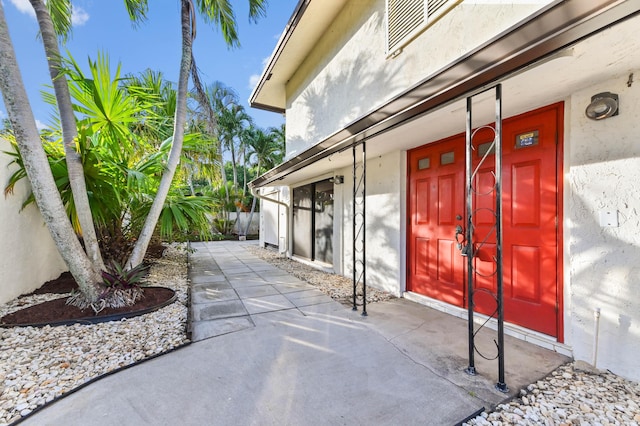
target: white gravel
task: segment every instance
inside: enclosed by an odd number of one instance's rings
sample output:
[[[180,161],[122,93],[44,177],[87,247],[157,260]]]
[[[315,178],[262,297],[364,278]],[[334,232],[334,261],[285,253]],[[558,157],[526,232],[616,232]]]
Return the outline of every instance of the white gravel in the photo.
[[[640,384],[623,379],[609,372],[596,370],[581,362],[561,366],[546,378],[535,383],[520,391],[520,396],[507,403],[498,405],[493,413],[485,413],[466,423],[468,425],[489,425],[493,426],[506,425],[619,425],[638,426],[640,422]]]
[[[98,324],[35,328],[23,327],[0,329],[0,426],[14,422],[57,397],[96,377],[188,343],[186,338],[187,302],[187,277],[186,254],[183,246],[173,245],[165,250],[163,258],[158,260],[151,269],[148,281],[151,285],[162,285],[176,290],[179,301],[150,314],[121,321]],[[608,372],[590,370],[585,364],[575,363],[560,367],[545,379],[532,384],[515,399],[469,421],[468,425],[640,425],[640,384],[628,381]],[[276,252],[247,245],[248,250],[255,255],[315,286],[333,298],[348,305],[352,303],[352,282],[350,278],[327,273],[283,257]],[[0,316],[23,307],[61,296],[57,295],[37,295],[17,299],[0,307]],[[367,292],[368,303],[387,300],[393,297],[388,294],[368,287]]]
[[[175,289],[178,301],[152,313],[123,320],[90,325],[79,325],[37,328],[33,327],[0,328],[0,425],[12,423],[59,396],[98,376],[170,350],[186,343],[187,297],[188,284],[187,279],[186,252],[181,246],[170,246],[165,251],[163,258],[156,261],[150,271],[147,281],[150,285],[157,285]],[[20,298],[0,306],[0,316],[43,301],[61,297],[61,295],[37,295]]]
[[[261,248],[257,245],[246,245],[246,249],[255,256],[260,258],[296,277],[306,281],[334,299],[348,306],[352,306],[353,302],[353,279],[339,275],[327,273],[318,269],[287,258],[274,250]],[[394,297],[388,293],[367,286],[367,303],[379,302],[392,299]],[[362,286],[358,285],[356,295],[356,305],[362,305]]]

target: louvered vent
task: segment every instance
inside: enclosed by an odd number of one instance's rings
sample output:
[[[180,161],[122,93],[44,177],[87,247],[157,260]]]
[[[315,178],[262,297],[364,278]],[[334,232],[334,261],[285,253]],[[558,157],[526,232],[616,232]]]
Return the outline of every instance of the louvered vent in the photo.
[[[391,54],[397,49],[406,43],[406,41],[412,34],[416,34],[428,27],[432,22],[449,11],[453,7],[461,1],[459,0],[387,0],[387,52]]]
[[[387,10],[388,16],[388,51],[390,52],[408,35],[417,28],[421,26],[425,21],[425,13],[424,6],[425,0],[388,0]]]
[[[449,3],[449,0],[430,0],[427,2],[429,10],[427,12],[427,16],[429,16],[429,20],[433,19],[438,13],[439,12],[443,11],[443,8],[445,4]]]

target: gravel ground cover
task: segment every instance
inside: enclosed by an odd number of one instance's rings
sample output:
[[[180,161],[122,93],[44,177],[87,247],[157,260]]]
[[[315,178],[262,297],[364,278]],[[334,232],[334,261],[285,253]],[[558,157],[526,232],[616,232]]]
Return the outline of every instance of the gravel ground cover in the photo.
[[[544,379],[530,385],[521,391],[518,397],[507,403],[498,405],[492,413],[485,413],[467,422],[467,425],[495,426],[502,425],[560,425],[564,426],[575,425],[619,425],[638,426],[640,422],[640,384],[626,380],[606,371],[599,371],[584,363],[578,362],[561,366]]]
[[[142,316],[116,321],[90,325],[26,327],[0,328],[0,425],[12,423],[29,414],[35,409],[90,380],[112,371],[168,351],[186,343],[187,299],[188,284],[187,277],[186,252],[182,246],[173,245],[164,250],[163,258],[155,260],[147,279],[148,284],[171,288],[176,291],[177,301],[159,310]],[[0,316],[30,305],[63,296],[45,294],[18,298],[0,307]]]
[[[246,249],[254,255],[285,271],[290,274],[315,286],[320,290],[337,301],[349,306],[353,306],[353,282],[351,278],[345,277],[340,275],[327,273],[318,269],[287,258],[274,250],[261,248],[257,245],[247,245]],[[380,302],[394,298],[389,294],[367,286],[367,303]],[[362,287],[358,286],[356,294],[356,302],[359,307],[362,303]]]
[[[99,324],[36,328],[32,327],[20,327],[0,329],[0,426],[12,423],[41,406],[90,380],[112,371],[168,351],[186,343],[187,299],[188,289],[186,255],[183,245],[172,245],[166,249],[163,257],[154,262],[148,278],[149,284],[169,287],[176,291],[179,301],[150,314],[120,321]],[[640,426],[640,384],[623,379],[609,372],[595,370],[582,363],[571,363],[559,368],[547,377],[521,390],[518,397],[468,421],[467,425],[623,425]],[[327,273],[284,257],[275,251],[262,249],[255,245],[247,245],[247,250],[277,267],[311,284],[341,303],[351,307],[353,287],[350,278]],[[57,297],[61,295],[36,295],[17,299],[0,307],[0,316],[18,309]],[[368,287],[367,303],[389,300],[393,296]],[[363,301],[359,290],[358,303]]]

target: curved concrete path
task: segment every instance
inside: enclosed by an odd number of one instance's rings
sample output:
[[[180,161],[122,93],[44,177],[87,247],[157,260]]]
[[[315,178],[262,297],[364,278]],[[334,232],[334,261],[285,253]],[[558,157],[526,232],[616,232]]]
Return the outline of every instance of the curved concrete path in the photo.
[[[193,244],[198,251],[192,256],[193,310],[192,334],[201,340],[184,348],[106,377],[60,400],[25,420],[26,425],[427,425],[453,425],[480,409],[494,405],[509,396],[495,391],[495,363],[477,363],[480,376],[466,376],[466,322],[402,299],[369,305],[367,317],[311,291],[305,284],[250,255],[238,241]],[[556,353],[507,337],[507,383],[513,392],[543,376],[568,359]],[[218,283],[217,289],[206,284]],[[232,308],[222,306],[231,301]]]

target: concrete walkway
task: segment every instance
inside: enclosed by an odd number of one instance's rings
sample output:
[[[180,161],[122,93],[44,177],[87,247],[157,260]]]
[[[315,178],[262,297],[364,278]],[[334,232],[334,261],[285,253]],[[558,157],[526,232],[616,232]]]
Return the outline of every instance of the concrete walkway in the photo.
[[[192,303],[191,334],[196,342],[184,348],[104,378],[53,404],[25,421],[29,425],[412,425],[453,425],[484,407],[491,407],[508,397],[494,389],[497,373],[496,361],[477,360],[478,375],[471,377],[464,373],[467,363],[466,322],[402,299],[368,305],[368,318],[328,298],[307,284],[252,256],[240,242],[194,243],[195,252],[191,257]],[[520,388],[544,376],[568,359],[556,353],[506,337],[506,381],[513,395]],[[493,335],[480,335],[480,346],[491,348]]]

